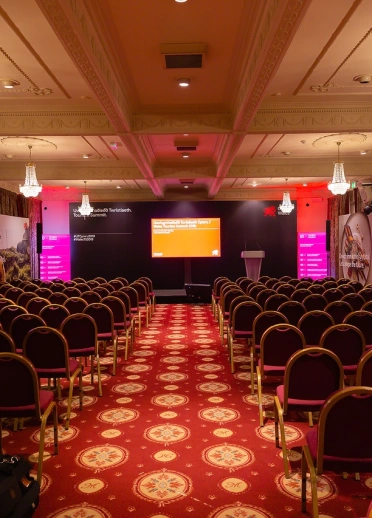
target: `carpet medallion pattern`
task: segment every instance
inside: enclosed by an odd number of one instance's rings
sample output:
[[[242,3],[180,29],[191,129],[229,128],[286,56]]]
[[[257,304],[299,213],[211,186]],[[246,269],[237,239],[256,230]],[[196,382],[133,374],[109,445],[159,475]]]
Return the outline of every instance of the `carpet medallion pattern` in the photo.
[[[69,431],[59,426],[59,455],[53,456],[53,433],[51,425],[47,427],[40,504],[34,516],[40,518],[302,518],[300,499],[300,451],[309,427],[306,416],[291,415],[284,423],[290,462],[290,478],[285,478],[281,449],[275,447],[273,412],[275,384],[263,383],[263,404],[266,416],[264,427],[259,426],[257,390],[252,396],[249,352],[243,342],[235,345],[235,374],[231,373],[225,339],[223,344],[209,305],[158,305],[147,328],[143,319],[141,336],[137,336],[132,353],[124,360],[123,342],[120,338],[116,376],[111,375],[112,347],[102,361],[102,397],[98,396],[97,375],[92,385],[88,366],[84,375],[84,406],[80,412],[77,390],[73,400]],[[318,480],[318,495],[321,518],[360,518],[365,516],[372,493],[372,474],[361,475],[361,481],[355,481],[351,473],[346,481],[340,475],[324,473]],[[36,463],[40,432],[36,421],[25,420],[24,430],[14,432],[11,420],[3,423],[3,446],[6,453],[22,453]],[[59,403],[59,416],[65,415],[67,407],[67,386],[63,385],[63,398]],[[310,486],[308,481],[307,498],[310,502]]]

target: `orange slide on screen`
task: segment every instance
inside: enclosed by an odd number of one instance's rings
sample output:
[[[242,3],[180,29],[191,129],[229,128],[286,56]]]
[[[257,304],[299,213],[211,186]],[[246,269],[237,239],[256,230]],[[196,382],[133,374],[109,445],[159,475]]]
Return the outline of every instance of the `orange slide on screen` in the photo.
[[[151,219],[152,233],[152,258],[179,257],[221,257],[220,242],[220,218],[168,218],[166,219]]]

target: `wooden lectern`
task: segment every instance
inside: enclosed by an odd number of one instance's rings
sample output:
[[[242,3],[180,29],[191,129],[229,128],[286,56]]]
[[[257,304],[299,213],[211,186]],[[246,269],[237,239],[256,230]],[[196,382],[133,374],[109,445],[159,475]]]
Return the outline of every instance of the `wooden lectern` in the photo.
[[[256,282],[260,276],[260,273],[262,260],[265,256],[265,252],[261,250],[259,251],[242,251],[240,256],[244,259],[246,272],[246,276]]]

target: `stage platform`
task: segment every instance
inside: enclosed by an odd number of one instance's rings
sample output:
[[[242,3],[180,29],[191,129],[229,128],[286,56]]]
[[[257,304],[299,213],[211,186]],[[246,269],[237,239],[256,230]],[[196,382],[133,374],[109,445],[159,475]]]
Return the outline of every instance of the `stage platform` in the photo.
[[[209,304],[211,301],[211,295],[207,289],[207,293],[200,294],[196,292],[193,294],[187,293],[185,289],[154,289],[157,304],[165,304],[172,303],[185,304],[189,303],[198,304]],[[201,286],[199,285],[193,285],[196,286]]]

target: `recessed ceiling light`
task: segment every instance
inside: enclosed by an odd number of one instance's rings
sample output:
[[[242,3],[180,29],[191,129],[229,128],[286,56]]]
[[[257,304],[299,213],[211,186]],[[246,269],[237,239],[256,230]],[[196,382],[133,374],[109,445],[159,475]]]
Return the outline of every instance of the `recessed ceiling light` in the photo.
[[[11,89],[20,84],[18,81],[12,79],[8,79],[4,78],[5,79],[0,79],[0,82],[3,87],[7,89]]]
[[[186,153],[185,153],[181,156],[184,158],[189,158],[190,155]]]
[[[184,189],[188,189],[188,187],[190,186],[186,185],[185,184]]]
[[[66,187],[65,185],[65,189],[70,189],[70,186],[67,185]]]
[[[306,183],[301,184],[304,186],[305,186],[309,185]]]
[[[259,184],[258,182],[254,181],[253,182],[248,184],[249,186],[254,187],[258,186]]]
[[[367,151],[360,151],[361,156],[362,155],[366,155],[367,153]]]
[[[190,79],[188,78],[179,78],[177,81],[179,86],[184,88],[189,86],[190,84]]]
[[[119,185],[118,184],[117,189],[121,189],[121,186]]]
[[[12,154],[6,154],[5,157],[9,159],[12,159],[14,155]]]
[[[175,0],[177,4],[178,3],[185,3],[188,1],[186,0]]]
[[[118,143],[116,142],[110,142],[109,145],[112,149],[117,149],[118,145]]]
[[[290,155],[291,154],[290,151],[285,151],[282,153],[286,156]]]
[[[92,156],[89,154],[84,154],[83,153],[82,158],[87,159],[88,159]]]

